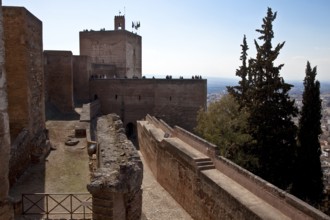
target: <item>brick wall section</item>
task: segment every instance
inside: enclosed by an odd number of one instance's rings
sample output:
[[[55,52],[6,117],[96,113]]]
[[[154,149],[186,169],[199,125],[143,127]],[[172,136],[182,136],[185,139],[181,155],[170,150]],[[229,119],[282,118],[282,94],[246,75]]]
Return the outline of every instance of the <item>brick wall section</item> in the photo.
[[[141,36],[132,33],[125,30],[120,30],[116,31],[84,31],[79,33],[80,41],[80,55],[90,56],[92,63],[99,64],[108,64],[115,65],[117,73],[117,78],[123,78],[126,76],[131,79],[134,75],[141,78],[142,70],[142,55]]]
[[[93,219],[128,219],[133,220],[141,218],[142,206],[142,189],[141,189],[143,174],[143,165],[135,148],[131,142],[127,140],[120,118],[117,115],[112,114],[99,117],[97,120],[96,133],[96,140],[98,143],[97,162],[98,166],[96,170],[92,173],[91,182],[87,187],[93,198]]]
[[[9,201],[8,200],[9,182],[8,178],[9,170],[10,144],[10,139],[9,120],[7,110],[8,105],[7,100],[6,78],[5,63],[5,51],[3,37],[3,31],[4,33],[3,24],[2,1],[0,0],[0,144],[0,181],[1,185],[0,190],[0,219],[13,219],[13,211]]]
[[[42,40],[42,22],[23,7],[3,7],[4,19],[5,40],[6,56],[6,67],[8,87],[8,110],[10,119],[11,137],[13,141],[23,128],[28,128],[31,134],[35,134],[44,129],[45,116],[44,109],[44,83],[43,72],[42,53],[43,49]]]
[[[196,124],[197,111],[202,107],[206,107],[207,90],[206,80],[176,79],[169,80],[163,79],[101,79],[90,81],[90,98],[97,96],[100,101],[101,107],[101,112],[104,114],[115,113],[119,115],[123,121],[125,126],[130,122],[136,125],[136,121],[144,118],[146,114],[151,114],[169,123],[171,126],[178,125],[188,130],[192,131]]]
[[[92,72],[90,57],[84,56],[73,56],[73,87],[74,101],[78,103],[87,103],[89,100],[89,79]]]
[[[45,97],[46,101],[51,103],[57,107],[61,112],[66,113],[72,112],[74,107],[73,96],[73,70],[72,51],[44,51],[44,61],[45,83]]]
[[[272,185],[222,157],[214,156],[214,146],[194,135],[180,128],[175,127],[168,138],[164,137],[165,133],[160,127],[167,127],[166,123],[158,121],[155,117],[147,116],[147,121],[138,121],[138,133],[140,148],[145,159],[159,183],[181,204],[194,219],[330,219],[330,217],[326,215],[291,195],[284,192]],[[198,164],[208,160],[212,161],[215,166],[203,169]]]

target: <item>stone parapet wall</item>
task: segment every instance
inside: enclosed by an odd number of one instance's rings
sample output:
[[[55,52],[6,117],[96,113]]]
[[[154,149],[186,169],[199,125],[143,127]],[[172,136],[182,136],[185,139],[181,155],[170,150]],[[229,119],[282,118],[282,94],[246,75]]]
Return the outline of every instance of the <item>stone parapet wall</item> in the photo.
[[[91,181],[87,187],[93,198],[93,219],[140,219],[142,212],[142,189],[141,189],[143,174],[143,165],[137,151],[131,142],[127,138],[120,119],[116,114],[110,114],[98,118],[96,128],[96,141],[98,145],[97,156],[97,167],[92,174]]]
[[[162,130],[160,124],[164,124],[152,116],[147,116],[145,121],[137,121],[140,149],[146,161],[157,180],[187,211],[195,219],[330,219],[328,216],[317,210],[300,200],[252,174],[228,160],[216,155],[217,151],[213,145],[194,135],[178,127],[174,128],[170,136],[166,136],[166,132]],[[199,166],[203,164],[210,164],[207,166]]]
[[[176,126],[175,129],[174,136],[184,140],[194,148],[209,156],[218,170],[243,186],[253,193],[267,202],[288,216],[293,219],[304,219],[308,218],[315,219],[330,219],[328,216],[311,206],[294,196],[280,189],[275,186],[234,163],[218,154],[217,146],[216,146],[185,130]]]

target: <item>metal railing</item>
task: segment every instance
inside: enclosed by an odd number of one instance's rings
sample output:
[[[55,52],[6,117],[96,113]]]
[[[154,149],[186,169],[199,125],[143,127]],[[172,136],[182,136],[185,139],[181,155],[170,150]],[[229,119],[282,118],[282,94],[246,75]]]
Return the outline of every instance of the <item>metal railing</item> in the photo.
[[[45,216],[48,220],[50,215],[53,218],[61,218],[68,217],[71,219],[77,218],[82,219],[92,219],[92,199],[91,194],[87,193],[51,193],[53,194],[45,193],[36,193],[32,194],[22,194],[22,214],[26,215]]]

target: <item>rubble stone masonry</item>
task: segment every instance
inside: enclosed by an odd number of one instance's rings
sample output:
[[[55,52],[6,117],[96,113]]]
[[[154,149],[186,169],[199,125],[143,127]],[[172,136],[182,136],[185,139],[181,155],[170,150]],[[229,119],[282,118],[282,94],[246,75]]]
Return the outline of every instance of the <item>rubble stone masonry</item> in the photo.
[[[123,219],[132,220],[140,219],[142,212],[142,190],[141,188],[143,176],[143,165],[137,151],[131,142],[127,139],[120,117],[114,114],[110,114],[98,118],[96,129],[96,140],[98,144],[97,157],[97,167],[92,174],[91,182],[87,187],[93,198],[93,219],[106,219],[119,220]]]
[[[8,200],[9,182],[8,178],[9,168],[10,145],[9,120],[7,110],[8,103],[7,102],[6,80],[5,63],[5,53],[3,37],[3,31],[4,33],[3,24],[2,1],[0,0],[0,181],[1,185],[0,190],[0,219],[13,219],[13,214],[12,207]]]

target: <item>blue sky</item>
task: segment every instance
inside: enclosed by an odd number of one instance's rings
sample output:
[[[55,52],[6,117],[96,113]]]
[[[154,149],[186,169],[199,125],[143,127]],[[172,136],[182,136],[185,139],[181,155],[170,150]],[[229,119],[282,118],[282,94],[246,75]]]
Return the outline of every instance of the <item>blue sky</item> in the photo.
[[[250,57],[255,57],[254,40],[260,35],[254,30],[261,27],[262,19],[266,14],[268,6],[278,13],[274,25],[275,37],[273,41],[274,47],[277,43],[286,42],[277,61],[285,64],[281,74],[286,80],[303,80],[308,59],[312,66],[317,66],[318,72],[317,78],[321,81],[330,81],[330,0],[231,0],[192,0],[162,0],[120,0],[96,0],[92,1],[82,0],[58,0],[54,1],[36,0],[3,0],[3,5],[22,6],[26,8],[43,22],[43,45],[45,50],[71,50],[74,54],[79,55],[79,31],[86,29],[98,30],[102,28],[113,30],[113,18],[120,12],[126,16],[126,29],[131,31],[131,21],[140,21],[141,25],[139,33],[142,37],[143,74],[150,75],[165,75],[170,74],[174,77],[197,75],[235,78],[235,71],[240,64],[239,58],[241,50],[240,45],[245,33],[250,50],[248,52]]]

